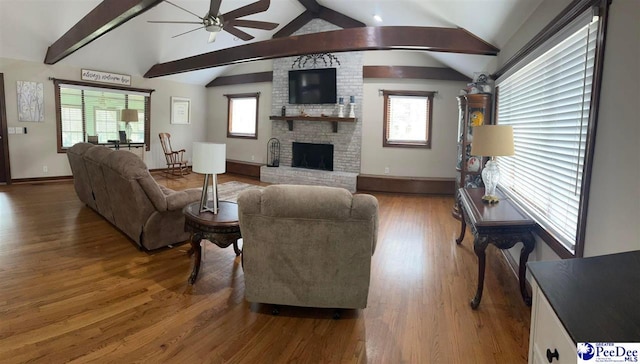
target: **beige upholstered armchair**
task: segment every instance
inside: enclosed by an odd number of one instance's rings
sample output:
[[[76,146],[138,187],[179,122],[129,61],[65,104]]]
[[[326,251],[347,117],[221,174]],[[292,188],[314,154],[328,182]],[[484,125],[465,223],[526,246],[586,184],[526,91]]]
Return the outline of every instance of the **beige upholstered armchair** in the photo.
[[[168,133],[159,133],[159,136],[166,160],[167,168],[165,171],[167,175],[183,176],[185,174],[189,174],[188,166],[187,165],[187,161],[184,157],[185,149],[182,149],[175,151],[172,148],[170,139],[171,135]]]
[[[239,220],[243,241],[243,264],[245,280],[245,292],[247,301],[282,305],[333,308],[366,308],[370,277],[371,258],[376,246],[378,222],[378,203],[374,196],[362,194],[352,195],[347,189],[315,186],[273,185],[261,190],[246,190],[238,196]]]

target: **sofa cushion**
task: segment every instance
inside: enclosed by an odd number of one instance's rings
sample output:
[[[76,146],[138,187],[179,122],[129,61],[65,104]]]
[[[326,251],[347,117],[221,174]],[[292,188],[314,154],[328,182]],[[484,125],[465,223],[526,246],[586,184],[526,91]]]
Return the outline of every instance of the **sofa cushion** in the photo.
[[[94,197],[96,203],[97,211],[113,224],[114,222],[113,213],[111,207],[111,201],[106,186],[102,166],[104,160],[114,150],[104,147],[95,147],[89,149],[83,156],[93,191]]]
[[[266,187],[262,193],[261,208],[261,214],[273,217],[290,217],[312,219],[320,219],[343,220],[350,219],[352,203],[352,194],[347,190],[342,188],[318,186],[286,185],[274,185]]]
[[[88,171],[87,171],[83,157],[86,152],[94,146],[93,144],[85,143],[78,143],[67,150],[67,155],[74,179],[74,187],[79,198],[83,202],[93,209],[97,209],[92,190],[90,178]]]

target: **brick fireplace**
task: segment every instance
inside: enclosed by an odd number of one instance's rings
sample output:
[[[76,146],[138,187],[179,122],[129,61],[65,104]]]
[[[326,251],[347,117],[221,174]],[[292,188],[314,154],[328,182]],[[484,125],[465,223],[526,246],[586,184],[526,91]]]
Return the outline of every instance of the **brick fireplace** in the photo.
[[[326,64],[321,61],[314,66],[312,62],[307,62],[302,69],[336,67],[337,95],[348,102],[350,96],[354,96],[356,105],[355,114],[357,122],[339,123],[338,132],[333,132],[333,123],[326,121],[304,121],[295,119],[295,115],[300,115],[303,110],[308,116],[337,115],[337,105],[288,105],[288,71],[294,69],[301,69],[296,61],[298,57],[288,57],[274,60],[273,65],[272,115],[281,115],[282,106],[286,106],[287,116],[292,116],[294,130],[290,130],[286,121],[272,121],[272,136],[280,141],[280,167],[261,167],[261,180],[270,183],[312,184],[342,187],[355,193],[357,176],[360,171],[362,136],[362,111],[363,79],[362,74],[363,52],[333,53],[340,63]],[[294,143],[333,145],[332,171],[292,167]],[[293,35],[297,35],[341,29],[321,19],[313,19]]]

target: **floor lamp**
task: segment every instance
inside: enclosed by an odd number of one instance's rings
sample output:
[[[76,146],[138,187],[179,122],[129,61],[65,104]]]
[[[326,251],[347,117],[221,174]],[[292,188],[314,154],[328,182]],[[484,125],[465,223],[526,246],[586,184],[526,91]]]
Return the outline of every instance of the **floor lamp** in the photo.
[[[514,155],[514,149],[513,128],[509,125],[485,125],[473,127],[473,133],[472,146],[470,154],[476,156],[486,156],[490,157],[482,171],[482,179],[485,186],[485,193],[482,200],[491,203],[497,203],[499,199],[496,194],[496,188],[500,178],[500,174],[495,157],[498,156],[509,156]]]
[[[217,174],[226,172],[226,145],[218,143],[193,142],[193,157],[192,170],[196,173],[205,174],[200,204],[200,212],[210,212],[217,214],[218,210]],[[208,198],[208,193],[209,183],[211,185],[213,196],[213,202],[211,207],[209,207]]]
[[[122,109],[121,112],[121,120],[126,123],[125,124],[125,130],[127,141],[127,142],[131,142],[132,126],[129,124],[132,122],[138,122],[138,110],[132,109]]]

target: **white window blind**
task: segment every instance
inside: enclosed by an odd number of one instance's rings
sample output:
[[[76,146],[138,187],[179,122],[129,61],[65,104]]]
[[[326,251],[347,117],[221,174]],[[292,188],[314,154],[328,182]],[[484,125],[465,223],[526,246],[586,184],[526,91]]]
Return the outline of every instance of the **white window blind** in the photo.
[[[527,60],[525,65],[498,80],[497,123],[503,125],[512,125],[514,131],[515,157],[498,158],[502,185],[533,214],[539,224],[554,234],[569,251],[575,252],[586,144],[591,102],[591,94],[597,38],[598,22],[591,19],[590,13],[581,17],[567,28],[560,37],[556,37],[543,53]]]

